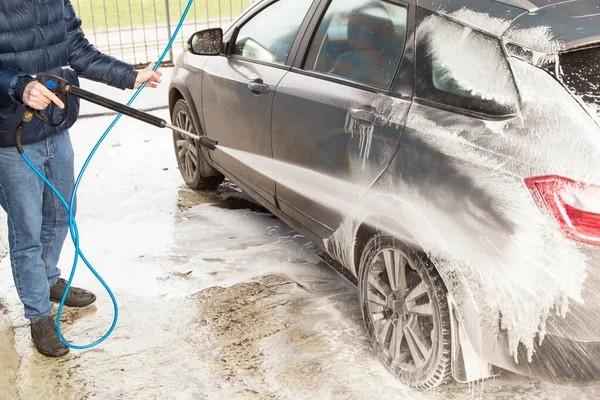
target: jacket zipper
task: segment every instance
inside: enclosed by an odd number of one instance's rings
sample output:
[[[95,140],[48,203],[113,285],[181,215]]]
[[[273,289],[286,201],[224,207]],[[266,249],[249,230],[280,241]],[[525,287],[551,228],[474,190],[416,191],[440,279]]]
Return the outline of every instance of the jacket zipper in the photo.
[[[38,1],[40,0],[33,0],[33,12],[35,24],[35,29],[38,30],[43,43],[45,44],[47,43],[45,35],[44,36],[44,31],[40,28],[40,24],[38,20],[38,15],[37,11]]]

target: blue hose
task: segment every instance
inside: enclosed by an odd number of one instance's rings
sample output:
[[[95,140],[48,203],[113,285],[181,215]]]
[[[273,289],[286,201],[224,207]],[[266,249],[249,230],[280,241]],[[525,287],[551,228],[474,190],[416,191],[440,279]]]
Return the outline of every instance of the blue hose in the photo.
[[[75,249],[75,254],[71,273],[63,296],[60,303],[57,315],[56,326],[57,332],[60,339],[66,346],[75,349],[87,349],[98,345],[110,336],[116,326],[118,318],[118,305],[115,296],[110,288],[85,257],[79,246],[79,237],[78,230],[74,214],[76,194],[84,174],[88,166],[101,144],[123,115],[119,114],[115,118],[98,141],[88,156],[75,182],[70,203],[68,203],[50,181],[35,167],[23,152],[22,157],[29,166],[44,182],[54,193],[69,213],[69,225],[70,233]],[[99,339],[92,343],[85,345],[74,345],[68,342],[61,333],[60,322],[66,297],[71,286],[76,270],[78,263],[80,257],[93,274],[104,287],[109,295],[112,301],[114,309],[114,317],[111,325],[107,332]],[[170,40],[153,69],[156,70],[163,61],[172,46],[191,7],[193,0],[189,0],[187,5]],[[129,107],[148,83],[144,82],[136,91],[127,103]]]

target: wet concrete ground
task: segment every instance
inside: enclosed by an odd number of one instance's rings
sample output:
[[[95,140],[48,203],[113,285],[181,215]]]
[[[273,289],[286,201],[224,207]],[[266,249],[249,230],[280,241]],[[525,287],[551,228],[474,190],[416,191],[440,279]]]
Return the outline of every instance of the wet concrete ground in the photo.
[[[200,194],[184,188],[175,163],[170,133],[125,120],[111,134],[90,167],[80,189],[78,218],[82,249],[114,291],[120,306],[119,322],[113,335],[104,343],[90,350],[74,351],[62,359],[47,359],[37,353],[31,344],[28,327],[14,289],[7,258],[0,264],[0,363],[0,391],[3,399],[429,399],[600,399],[600,384],[582,388],[568,388],[504,373],[477,386],[450,384],[432,393],[416,393],[395,380],[376,359],[362,324],[356,289],[319,261],[306,241],[293,230],[252,203],[232,185],[226,183],[216,192]],[[112,306],[107,295],[82,263],[74,284],[92,289],[99,295],[95,306],[65,313],[63,334],[77,344],[89,343],[103,334],[112,321]],[[81,120],[72,131],[79,165],[110,118]],[[67,245],[62,260],[63,275],[68,275],[73,246]],[[156,114],[166,119],[166,110]]]

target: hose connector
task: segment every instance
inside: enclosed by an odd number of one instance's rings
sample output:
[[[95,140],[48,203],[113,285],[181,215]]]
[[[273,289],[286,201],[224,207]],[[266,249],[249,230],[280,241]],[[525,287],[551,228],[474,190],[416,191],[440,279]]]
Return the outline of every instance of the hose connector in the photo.
[[[24,113],[22,121],[23,123],[27,123],[30,122],[34,115],[34,112],[28,107],[27,107],[25,112]]]
[[[22,145],[21,138],[26,123],[30,122],[34,115],[34,113],[28,106],[23,115],[22,121],[19,124],[15,132],[15,145],[19,154],[21,155],[25,153]]]

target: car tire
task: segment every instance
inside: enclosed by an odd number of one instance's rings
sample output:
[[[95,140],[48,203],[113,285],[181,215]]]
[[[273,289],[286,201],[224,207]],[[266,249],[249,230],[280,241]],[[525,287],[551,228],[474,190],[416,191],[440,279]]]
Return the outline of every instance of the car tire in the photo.
[[[393,237],[381,234],[377,234],[370,238],[365,247],[361,257],[359,268],[359,283],[360,297],[363,319],[373,346],[381,362],[400,380],[411,387],[422,390],[434,388],[448,380],[451,374],[451,344],[450,319],[446,288],[432,262],[422,253],[416,251]]]
[[[223,182],[224,177],[213,169],[206,160],[198,141],[173,131],[173,139],[175,152],[180,172],[185,182],[191,189],[198,190],[207,190],[214,189]],[[198,132],[194,123],[191,111],[184,99],[179,99],[174,106],[172,111],[171,118],[173,125],[180,128],[200,136],[204,134],[202,131]]]

